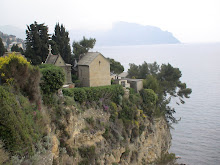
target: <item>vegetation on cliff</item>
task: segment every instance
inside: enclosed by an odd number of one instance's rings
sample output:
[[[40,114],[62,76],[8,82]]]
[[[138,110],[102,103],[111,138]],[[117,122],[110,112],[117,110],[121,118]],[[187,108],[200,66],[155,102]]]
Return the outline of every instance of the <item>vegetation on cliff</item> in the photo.
[[[0,158],[0,162],[8,163],[29,161],[31,163],[43,161],[42,155],[47,154],[47,158],[51,152],[56,156],[52,157],[53,164],[64,164],[69,161],[72,164],[108,164],[117,163],[121,164],[128,163],[144,164],[153,161],[167,153],[170,143],[169,127],[163,118],[167,116],[160,108],[160,100],[161,82],[152,74],[148,75],[144,83],[145,89],[141,90],[139,94],[130,89],[129,96],[120,85],[115,85],[100,87],[83,88],[63,89],[63,96],[56,91],[61,87],[64,81],[64,77],[63,73],[59,68],[48,65],[43,65],[39,67],[34,67],[22,56],[11,54],[11,55],[0,58],[0,72],[3,84],[0,88],[0,153],[5,156]],[[173,90],[170,86],[169,92]],[[40,98],[43,98],[43,105]],[[179,92],[180,97],[182,92]],[[145,155],[142,153],[149,153]]]
[[[185,103],[184,99],[189,97],[192,91],[190,88],[187,88],[186,83],[181,82],[181,76],[182,76],[181,72],[179,68],[175,68],[168,63],[169,64],[163,64],[160,66],[155,62],[151,64],[144,62],[143,64],[138,66],[134,64],[130,64],[130,69],[128,69],[128,77],[132,78],[133,77],[143,79],[143,84],[145,89],[152,89],[157,96],[157,98],[155,110],[158,114],[165,115],[167,121],[172,123],[176,123],[177,121],[173,115],[175,113],[175,109],[170,106],[171,99],[172,100],[174,100],[179,106],[179,104],[183,104]]]
[[[4,57],[0,57],[0,76],[2,85],[0,87],[0,128],[1,152],[6,153],[6,155],[14,156],[18,156],[20,158],[24,157],[29,158],[38,152],[39,148],[38,144],[42,145],[44,137],[47,136],[45,124],[46,121],[45,116],[41,110],[42,106],[41,101],[41,91],[45,89],[43,88],[40,89],[40,72],[39,68],[31,65],[23,56],[13,53]],[[53,85],[44,82],[47,80],[42,79],[41,81],[45,83],[45,87],[51,85],[52,89]],[[57,68],[52,67],[47,70],[51,70],[55,69],[55,73]],[[64,75],[61,79],[62,83],[63,81]],[[61,84],[58,89],[63,85]],[[49,94],[52,94],[51,90]],[[57,91],[53,91],[54,93]]]

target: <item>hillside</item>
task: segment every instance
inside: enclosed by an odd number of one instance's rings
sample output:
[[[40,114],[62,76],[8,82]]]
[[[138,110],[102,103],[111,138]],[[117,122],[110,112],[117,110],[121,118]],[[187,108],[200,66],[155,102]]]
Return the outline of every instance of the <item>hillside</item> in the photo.
[[[17,45],[21,48],[23,49],[25,48],[25,44],[23,39],[17,38],[17,36],[13,35],[11,34],[13,33],[8,33],[11,35],[7,35],[9,34],[2,32],[0,29],[0,38],[1,38],[4,45],[7,50],[10,51],[10,50],[13,45]]]

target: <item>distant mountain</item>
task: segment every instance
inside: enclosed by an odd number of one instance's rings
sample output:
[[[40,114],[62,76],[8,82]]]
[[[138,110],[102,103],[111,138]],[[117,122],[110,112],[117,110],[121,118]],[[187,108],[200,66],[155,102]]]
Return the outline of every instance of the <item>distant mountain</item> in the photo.
[[[25,30],[19,28],[11,25],[3,25],[5,26],[0,26],[0,31],[6,34],[11,35],[15,35],[16,37],[24,40],[26,37],[26,35]]]
[[[158,44],[171,44],[180,43],[180,41],[173,36],[173,34],[167,31],[162,31],[160,28],[152,26],[145,26],[133,23],[121,22],[119,22],[115,24],[111,27],[113,28],[107,31],[95,31],[91,32],[87,31],[82,31],[70,30],[70,38],[76,40],[82,39],[83,36],[88,37],[96,38],[96,45],[99,46],[112,46],[133,45],[137,45]]]
[[[100,31],[76,30],[71,29],[69,30],[69,34],[71,45],[74,40],[76,41],[81,40],[84,36],[88,38],[90,37],[95,38],[96,38],[96,46],[112,46],[133,45],[137,45],[158,44],[171,44],[180,43],[180,41],[173,36],[173,34],[167,31],[164,31],[157,27],[151,26],[144,26],[139,24],[133,23],[122,22],[118,22],[114,24],[113,25],[112,29],[104,31]],[[26,38],[25,29],[24,30],[10,25],[6,25],[4,26],[0,26],[0,31],[4,32],[3,33],[15,35],[18,38],[20,38],[24,40]]]

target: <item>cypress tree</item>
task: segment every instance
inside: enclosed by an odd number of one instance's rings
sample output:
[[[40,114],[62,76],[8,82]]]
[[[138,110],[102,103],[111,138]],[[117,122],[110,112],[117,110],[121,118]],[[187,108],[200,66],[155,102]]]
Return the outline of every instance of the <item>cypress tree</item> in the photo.
[[[45,61],[48,55],[48,46],[49,38],[48,31],[48,27],[43,24],[37,24],[36,20],[33,25],[32,23],[30,26],[27,26],[26,35],[27,35],[26,40],[26,49],[25,56],[29,59],[30,59],[33,65],[38,65]]]
[[[0,56],[3,56],[5,52],[5,48],[1,38],[0,39]]]
[[[56,50],[57,48],[59,52],[62,57],[66,63],[70,63],[71,59],[71,50],[69,42],[70,41],[69,36],[69,31],[68,33],[62,23],[61,26],[60,26],[58,22],[55,27],[54,33],[52,37],[52,40],[57,44],[52,45],[52,48]]]

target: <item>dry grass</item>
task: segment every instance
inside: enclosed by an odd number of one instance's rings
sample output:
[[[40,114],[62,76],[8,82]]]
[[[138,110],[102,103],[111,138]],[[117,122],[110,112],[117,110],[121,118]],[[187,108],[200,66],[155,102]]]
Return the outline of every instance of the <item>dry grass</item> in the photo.
[[[8,160],[9,160],[9,156],[8,151],[7,153],[3,147],[4,145],[2,141],[0,141],[0,164],[2,164]]]

